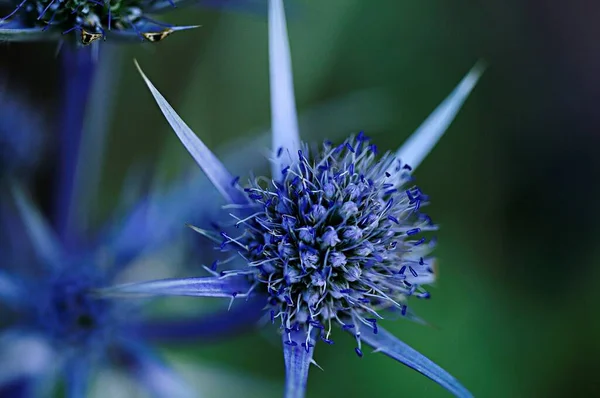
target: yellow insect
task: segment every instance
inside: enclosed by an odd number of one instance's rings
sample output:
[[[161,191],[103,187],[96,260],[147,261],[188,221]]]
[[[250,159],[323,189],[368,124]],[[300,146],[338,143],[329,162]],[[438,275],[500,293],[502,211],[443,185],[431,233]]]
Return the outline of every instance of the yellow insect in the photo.
[[[150,42],[155,43],[161,41],[174,32],[174,30],[170,28],[168,28],[158,32],[150,32],[142,33],[143,37]]]
[[[82,28],[81,31],[81,43],[86,46],[98,40],[103,37],[103,33],[95,33],[89,32]]]

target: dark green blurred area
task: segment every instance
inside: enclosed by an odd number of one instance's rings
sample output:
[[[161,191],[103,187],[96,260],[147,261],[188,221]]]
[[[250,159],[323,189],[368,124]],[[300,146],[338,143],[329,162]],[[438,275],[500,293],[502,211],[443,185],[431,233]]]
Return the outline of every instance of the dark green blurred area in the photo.
[[[432,197],[429,213],[441,227],[438,243],[439,278],[430,301],[413,303],[415,311],[432,325],[426,327],[403,320],[385,323],[387,328],[458,378],[477,397],[550,397],[599,395],[600,322],[597,316],[599,292],[598,207],[600,166],[597,157],[600,118],[597,109],[600,96],[598,32],[589,10],[574,3],[559,9],[558,2],[397,1],[307,0],[290,3],[288,21],[299,113],[366,89],[377,104],[361,108],[347,118],[368,121],[369,126],[351,125],[348,134],[365,128],[381,149],[396,149],[447,94],[478,59],[484,58],[490,66],[450,130],[416,173],[418,184]],[[187,123],[213,149],[241,135],[265,131],[270,123],[266,12],[178,10],[169,15],[169,22],[204,25],[196,30],[175,35],[153,47],[129,47],[114,68],[121,71],[103,179],[98,219],[115,205],[127,169],[134,164],[157,165],[172,177],[194,163],[174,136],[134,68],[134,57]],[[355,356],[352,338],[337,332],[335,346],[319,345],[315,357],[324,372],[313,366],[309,380],[309,397],[372,397],[449,396],[441,387],[381,354]],[[176,355],[257,378],[276,387],[243,392],[247,397],[281,396],[284,364],[277,338],[266,332],[217,342],[172,348]],[[302,133],[314,139],[326,133],[322,124],[335,125],[333,118],[322,114],[307,121]],[[224,397],[223,390],[205,391],[207,397]],[[348,124],[344,116],[335,115],[340,124]],[[266,151],[257,146],[257,160]]]

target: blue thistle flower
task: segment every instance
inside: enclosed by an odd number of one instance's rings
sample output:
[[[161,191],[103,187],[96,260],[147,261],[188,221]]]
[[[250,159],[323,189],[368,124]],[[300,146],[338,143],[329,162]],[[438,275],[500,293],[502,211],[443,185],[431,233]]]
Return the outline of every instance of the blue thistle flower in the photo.
[[[394,310],[410,318],[406,302],[411,297],[430,298],[424,286],[434,281],[434,260],[428,255],[433,246],[422,234],[436,229],[430,218],[420,210],[429,200],[413,183],[412,174],[443,134],[474,87],[482,71],[481,65],[475,66],[444,101],[398,151],[378,157],[376,148],[362,132],[336,145],[326,140],[322,146],[302,144],[298,131],[291,66],[282,0],[270,0],[269,5],[269,43],[272,121],[272,177],[251,178],[243,189],[216,157],[188,127],[144,74],[140,72],[163,113],[184,145],[226,201],[233,218],[232,228],[223,228],[215,232],[196,227],[192,228],[215,242],[219,250],[241,256],[247,264],[241,269],[224,269],[210,277],[159,280],[114,286],[102,290],[105,295],[169,295],[235,298],[262,297],[265,312],[273,324],[278,323],[281,332],[286,370],[286,398],[303,397],[315,346],[319,340],[332,345],[331,330],[336,325],[356,337],[358,357],[363,355],[362,342],[428,376],[457,396],[466,397],[472,396],[456,379],[431,361],[396,338],[378,324],[384,310]]]
[[[129,372],[154,394],[158,391],[158,396],[172,396],[175,390],[179,395],[184,389],[182,382],[153,352],[140,330],[153,324],[139,316],[138,306],[119,304],[99,298],[92,290],[114,280],[127,264],[120,261],[119,251],[108,241],[89,241],[75,249],[66,248],[20,188],[15,187],[13,191],[21,222],[11,224],[11,233],[30,238],[28,247],[12,247],[5,241],[0,249],[3,261],[0,270],[0,312],[2,316],[0,327],[0,394],[6,386],[21,380],[32,395],[37,388],[47,388],[47,381],[56,382],[60,374],[64,376],[68,396],[79,397],[84,396],[94,369],[110,363]],[[150,370],[173,384],[151,385],[146,379]]]
[[[430,248],[418,234],[436,229],[430,219],[418,211],[428,198],[416,187],[406,187],[411,180],[410,167],[389,154],[378,160],[376,149],[362,132],[335,147],[327,141],[321,150],[299,150],[297,162],[284,163],[280,180],[252,179],[244,190],[250,200],[249,215],[237,221],[236,226],[244,227],[242,233],[235,237],[224,231],[221,249],[239,251],[250,266],[252,287],[267,292],[272,298],[269,304],[273,320],[279,319],[283,328],[289,329],[296,324],[309,336],[313,330],[323,330],[320,335],[328,341],[333,322],[346,329],[355,329],[358,337],[360,325],[376,330],[379,309],[394,307],[404,310],[406,298],[413,295],[425,297],[426,293],[421,286],[433,282],[432,259],[427,258]],[[248,270],[238,272],[246,274]]]
[[[1,9],[9,10],[7,14],[0,18],[0,40],[17,41],[63,40],[69,34],[73,42],[82,45],[88,45],[102,39],[110,38],[120,41],[132,41],[159,42],[174,32],[194,28],[198,26],[176,26],[153,20],[151,16],[192,2],[185,0],[113,0],[109,1],[93,0],[10,0],[0,4]]]

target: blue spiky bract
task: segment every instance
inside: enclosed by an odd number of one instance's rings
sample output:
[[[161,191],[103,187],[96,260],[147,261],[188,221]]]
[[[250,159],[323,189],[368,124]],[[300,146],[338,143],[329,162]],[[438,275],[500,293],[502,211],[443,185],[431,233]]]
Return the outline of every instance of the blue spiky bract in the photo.
[[[388,154],[377,160],[377,148],[361,133],[336,146],[326,141],[321,150],[311,150],[306,146],[294,156],[298,161],[283,168],[281,181],[264,178],[254,178],[244,190],[252,204],[247,217],[237,218],[236,227],[244,227],[244,232],[238,236],[221,231],[223,239],[220,249],[240,252],[250,266],[243,270],[225,272],[249,275],[252,288],[266,291],[272,320],[279,319],[284,331],[304,330],[309,337],[313,331],[321,330],[320,337],[328,343],[332,324],[338,324],[358,337],[361,326],[376,332],[380,309],[395,308],[406,315],[406,301],[409,296],[430,297],[421,285],[433,282],[434,277],[432,259],[427,257],[432,245],[422,234],[437,228],[420,210],[428,198],[416,187],[411,185],[410,167]],[[277,155],[281,156],[286,149],[280,149]]]

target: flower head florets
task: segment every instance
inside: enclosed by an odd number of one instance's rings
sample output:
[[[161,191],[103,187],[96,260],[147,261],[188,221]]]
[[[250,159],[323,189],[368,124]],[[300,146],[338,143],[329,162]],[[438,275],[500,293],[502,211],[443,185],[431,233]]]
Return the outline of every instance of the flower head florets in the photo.
[[[419,211],[428,198],[416,187],[402,187],[412,179],[409,165],[403,165],[393,156],[389,154],[378,160],[376,147],[362,133],[336,146],[326,141],[321,151],[311,151],[306,147],[297,154],[298,161],[284,168],[281,181],[254,178],[244,190],[253,204],[252,215],[237,222],[236,227],[246,227],[241,236],[235,237],[223,232],[224,241],[220,248],[240,251],[253,271],[251,279],[255,287],[265,289],[268,294],[272,320],[279,318],[284,329],[328,329],[321,337],[327,341],[332,321],[347,329],[358,329],[359,323],[375,330],[379,310],[394,307],[406,314],[406,299],[412,295],[429,297],[420,285],[432,282],[434,278],[431,259],[425,257],[431,248],[421,233],[435,229],[430,218]]]

